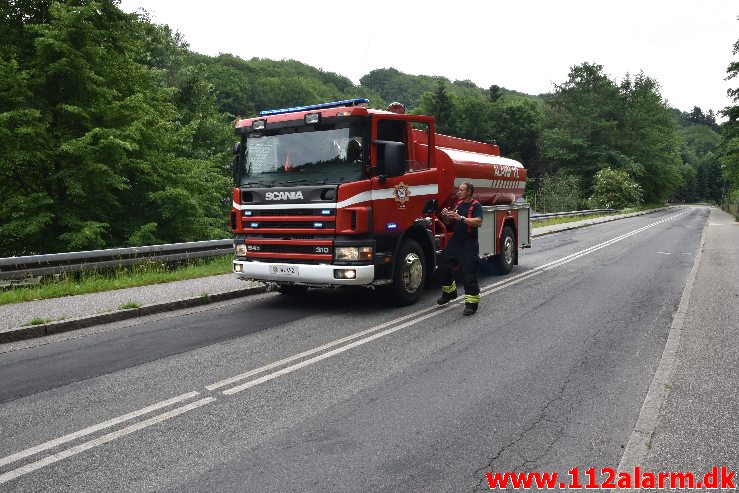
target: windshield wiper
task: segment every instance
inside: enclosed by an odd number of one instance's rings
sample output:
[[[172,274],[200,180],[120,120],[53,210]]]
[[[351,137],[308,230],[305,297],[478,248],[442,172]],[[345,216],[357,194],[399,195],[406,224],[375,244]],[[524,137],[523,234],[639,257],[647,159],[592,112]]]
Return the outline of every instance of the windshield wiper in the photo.
[[[304,183],[325,184],[325,179],[321,181],[317,179],[299,179],[295,180],[291,180],[282,182],[282,184],[289,184]]]
[[[239,185],[242,186],[256,186],[261,187],[270,188],[274,186],[273,184],[266,184],[258,182],[252,181],[250,182],[246,182]]]

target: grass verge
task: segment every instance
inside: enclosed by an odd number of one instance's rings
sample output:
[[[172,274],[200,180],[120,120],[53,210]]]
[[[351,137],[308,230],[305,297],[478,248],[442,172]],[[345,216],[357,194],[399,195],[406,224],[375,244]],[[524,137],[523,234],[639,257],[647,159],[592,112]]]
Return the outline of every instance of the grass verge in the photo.
[[[150,262],[132,266],[100,271],[87,271],[46,278],[37,286],[13,288],[0,292],[0,305],[83,294],[183,280],[229,273],[232,269],[232,255],[226,255],[217,257],[191,260],[185,263],[172,263]]]
[[[642,206],[609,213],[596,214],[581,216],[574,216],[546,219],[538,221],[532,221],[532,228],[536,228],[555,225],[575,222],[611,216],[643,211],[663,207],[666,205],[662,204],[650,204]]]

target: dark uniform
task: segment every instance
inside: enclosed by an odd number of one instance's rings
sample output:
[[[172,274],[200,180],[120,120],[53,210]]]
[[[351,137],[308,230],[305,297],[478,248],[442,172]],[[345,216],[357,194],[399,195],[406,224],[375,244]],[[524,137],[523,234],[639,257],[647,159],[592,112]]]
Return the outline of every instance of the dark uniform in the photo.
[[[466,225],[462,220],[454,222],[453,229],[454,233],[440,257],[439,262],[438,274],[442,287],[442,296],[439,300],[438,304],[444,304],[457,297],[457,289],[453,274],[454,267],[458,265],[464,277],[465,302],[466,304],[465,315],[469,315],[475,312],[480,300],[480,291],[478,283],[479,253],[478,228]],[[459,202],[455,207],[457,213],[464,218],[482,218],[483,214],[482,207],[477,200],[473,200],[469,203]]]

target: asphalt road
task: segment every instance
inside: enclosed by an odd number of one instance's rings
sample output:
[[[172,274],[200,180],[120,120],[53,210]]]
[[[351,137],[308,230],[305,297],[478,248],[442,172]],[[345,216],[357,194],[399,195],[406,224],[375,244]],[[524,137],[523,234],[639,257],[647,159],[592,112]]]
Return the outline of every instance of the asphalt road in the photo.
[[[419,304],[401,309],[385,307],[370,291],[312,290],[302,300],[272,293],[165,316],[155,316],[35,344],[0,356],[0,491],[473,491],[486,489],[485,473],[510,470],[567,471],[574,467],[617,467],[657,367],[708,216],[708,208],[674,209],[538,238],[532,248],[521,253],[520,264],[511,276],[482,275],[482,305],[474,317],[461,317],[462,304],[437,308],[435,290],[428,290]]]

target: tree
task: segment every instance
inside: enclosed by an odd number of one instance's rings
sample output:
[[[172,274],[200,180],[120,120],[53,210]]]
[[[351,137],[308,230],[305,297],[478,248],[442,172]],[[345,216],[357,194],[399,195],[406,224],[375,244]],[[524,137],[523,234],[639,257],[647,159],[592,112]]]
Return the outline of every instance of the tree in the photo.
[[[490,102],[494,103],[498,101],[502,98],[503,94],[502,89],[500,86],[494,84],[489,87],[488,91],[488,95]]]
[[[500,145],[502,154],[508,157],[520,160],[528,167],[538,159],[539,149],[539,141],[542,130],[543,117],[540,105],[537,101],[531,98],[515,97],[509,99],[499,100],[490,106],[490,132],[492,137]]]
[[[630,206],[637,206],[641,204],[642,200],[642,191],[640,186],[624,171],[606,168],[601,170],[596,174],[593,190],[593,194],[589,201],[591,206],[595,208],[623,209]]]
[[[585,63],[571,69],[567,81],[561,85],[557,85],[555,93],[546,100],[546,120],[543,135],[544,155],[553,162],[555,169],[583,177],[583,184],[587,191],[591,188],[594,175],[598,170],[610,166],[619,168],[629,166],[630,162],[627,156],[619,151],[620,130],[623,122],[623,104],[618,86],[604,74],[602,65]]]
[[[452,135],[456,133],[458,122],[456,112],[456,98],[448,93],[446,89],[446,85],[443,80],[439,80],[434,91],[425,93],[421,96],[421,102],[417,112],[424,114],[432,115],[436,121],[436,128],[438,132]]]
[[[627,156],[634,165],[624,168],[631,175],[635,177],[643,192],[645,200],[650,203],[663,203],[681,183],[681,176],[679,169],[682,163],[679,152],[680,146],[676,123],[660,94],[658,83],[653,79],[641,73],[632,78],[627,76],[620,85],[624,108],[623,125],[618,146],[623,154]]]
[[[154,26],[135,14],[124,14],[113,1],[74,1],[51,3],[46,14],[32,15],[21,9],[27,3],[15,1],[15,14],[24,27],[16,32],[16,49],[0,60],[0,84],[5,84],[0,99],[0,133],[3,159],[0,163],[0,192],[4,198],[0,206],[0,254],[6,255],[100,248],[139,242],[143,238],[170,241],[221,237],[226,215],[223,197],[228,195],[225,148],[231,133],[227,120],[219,115],[209,90],[197,71],[185,71],[180,64],[184,48],[168,30]]]
[[[721,142],[720,146],[721,154],[720,161],[722,169],[722,174],[731,187],[730,199],[732,203],[735,199],[733,195],[739,191],[739,87],[728,89],[727,93],[734,103],[734,105],[725,108],[721,113],[729,119],[722,126]],[[739,76],[739,61],[732,61],[727,68],[727,80],[732,80]],[[733,56],[739,54],[739,39],[733,46]],[[739,218],[739,209],[736,214]]]
[[[663,202],[681,183],[679,145],[675,120],[660,95],[657,81],[641,74],[633,78],[628,76],[618,85],[603,73],[603,66],[586,63],[572,68],[567,82],[558,86],[554,94],[546,100],[547,106],[543,143],[545,156],[552,161],[554,169],[581,176],[586,191],[592,189],[594,176],[599,170],[607,168],[623,170],[635,178],[644,191],[644,199],[650,202]]]

